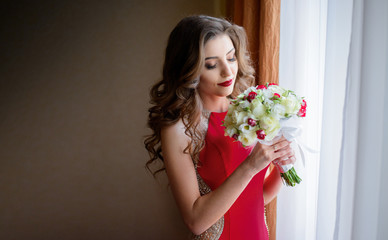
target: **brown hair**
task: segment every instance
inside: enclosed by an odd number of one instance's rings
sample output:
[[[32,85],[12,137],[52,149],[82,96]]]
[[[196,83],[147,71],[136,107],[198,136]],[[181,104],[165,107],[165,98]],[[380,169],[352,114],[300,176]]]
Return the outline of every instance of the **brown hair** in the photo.
[[[150,155],[150,159],[146,164],[147,168],[152,172],[150,168],[150,164],[159,159],[164,162],[161,146],[161,130],[165,127],[175,124],[178,120],[182,119],[185,129],[185,134],[190,137],[191,141],[183,152],[188,153],[193,157],[197,155],[203,147],[204,137],[197,128],[201,118],[203,108],[201,100],[197,91],[197,87],[201,70],[204,64],[204,47],[207,41],[221,34],[225,34],[229,36],[232,41],[236,51],[235,53],[238,61],[238,70],[236,78],[236,83],[231,97],[235,97],[248,87],[254,84],[254,70],[251,65],[250,58],[247,49],[247,41],[244,29],[223,19],[200,15],[201,16],[190,16],[185,18],[180,21],[170,34],[165,54],[162,79],[153,86],[150,92],[151,101],[149,102],[154,106],[149,109],[148,126],[152,129],[153,133],[145,138],[144,144]],[[196,158],[193,158],[194,164],[198,164]],[[152,174],[165,170],[163,168]]]

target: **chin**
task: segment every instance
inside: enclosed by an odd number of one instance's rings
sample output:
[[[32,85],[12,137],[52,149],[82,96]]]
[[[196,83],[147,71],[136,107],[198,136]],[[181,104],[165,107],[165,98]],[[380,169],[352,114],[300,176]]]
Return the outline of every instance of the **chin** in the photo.
[[[233,92],[235,87],[235,83],[232,84],[232,85],[228,87],[227,92],[228,90],[228,95],[227,96],[231,95]]]
[[[232,87],[230,90],[230,92],[229,90],[227,96],[230,96],[233,92],[234,88]]]
[[[219,93],[219,96],[226,97],[230,96],[233,92],[234,88],[235,87],[231,86],[227,88]]]

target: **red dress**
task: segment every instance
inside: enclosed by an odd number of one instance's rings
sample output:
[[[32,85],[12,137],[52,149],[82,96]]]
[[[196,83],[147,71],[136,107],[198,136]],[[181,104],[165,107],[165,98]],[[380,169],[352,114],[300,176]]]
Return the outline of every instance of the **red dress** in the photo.
[[[206,184],[213,190],[219,187],[226,179],[246,158],[252,149],[245,148],[238,142],[231,138],[224,135],[224,127],[221,125],[227,112],[221,113],[213,113],[210,114],[204,149],[200,152],[197,172]],[[224,216],[224,223],[222,233],[219,239],[226,240],[236,240],[240,239],[247,240],[269,240],[267,227],[265,222],[263,192],[263,182],[267,168],[255,175],[241,194]]]

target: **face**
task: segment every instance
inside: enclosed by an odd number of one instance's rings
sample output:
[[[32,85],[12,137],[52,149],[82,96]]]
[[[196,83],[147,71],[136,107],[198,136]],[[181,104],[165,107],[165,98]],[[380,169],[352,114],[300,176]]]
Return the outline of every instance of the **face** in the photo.
[[[229,95],[233,92],[238,66],[233,43],[228,35],[224,34],[217,36],[206,43],[204,48],[205,56],[205,64],[202,68],[200,76],[200,81],[198,85],[198,90],[201,97],[225,97]]]

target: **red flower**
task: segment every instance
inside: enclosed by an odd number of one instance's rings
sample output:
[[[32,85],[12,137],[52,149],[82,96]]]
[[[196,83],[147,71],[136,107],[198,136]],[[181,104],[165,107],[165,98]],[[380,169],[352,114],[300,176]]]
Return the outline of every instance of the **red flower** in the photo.
[[[301,106],[302,108],[306,108],[307,106],[307,104],[305,100],[303,98]]]
[[[248,125],[252,126],[252,127],[256,126],[256,120],[252,119],[253,118],[248,118]]]
[[[250,102],[255,99],[255,98],[257,95],[257,93],[256,93],[252,91],[252,92],[249,93],[247,99],[249,102]]]
[[[273,83],[269,83],[269,86],[273,85],[277,85],[279,84]]]
[[[232,138],[235,138],[233,139],[238,140],[238,136],[240,135],[236,134],[233,134]]]
[[[301,107],[297,115],[300,117],[304,117],[306,116],[306,112],[307,104],[305,100],[303,100],[301,106]]]
[[[298,113],[297,115],[300,117],[305,117],[306,115],[306,109],[302,108],[301,108]]]
[[[256,131],[256,132],[258,140],[259,139],[264,140],[266,135],[264,131],[265,130],[260,130]]]
[[[255,88],[258,89],[266,89],[268,88],[264,85],[259,85]]]
[[[274,93],[274,97],[279,98],[280,98],[280,94],[276,93]]]

